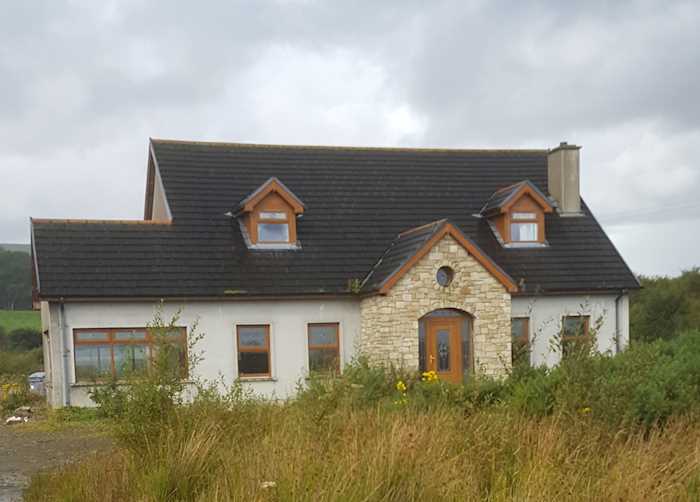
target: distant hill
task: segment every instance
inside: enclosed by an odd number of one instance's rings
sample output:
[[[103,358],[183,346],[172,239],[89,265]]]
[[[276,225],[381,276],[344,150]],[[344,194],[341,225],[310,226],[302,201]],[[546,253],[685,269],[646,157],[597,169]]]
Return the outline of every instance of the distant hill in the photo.
[[[6,244],[0,243],[0,248],[8,251],[23,252],[30,255],[31,249],[29,244]]]

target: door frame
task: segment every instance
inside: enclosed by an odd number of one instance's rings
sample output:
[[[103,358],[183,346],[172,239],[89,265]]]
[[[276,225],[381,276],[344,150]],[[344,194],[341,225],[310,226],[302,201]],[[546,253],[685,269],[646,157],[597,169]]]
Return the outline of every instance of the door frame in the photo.
[[[463,382],[465,375],[472,375],[474,372],[474,351],[473,328],[473,320],[472,316],[465,312],[457,309],[438,309],[423,316],[419,321],[424,324],[422,328],[424,339],[424,360],[422,364],[428,372],[433,368],[437,373],[437,365],[432,365],[430,361],[430,356],[434,354],[435,348],[431,346],[435,340],[435,329],[441,325],[451,326],[456,332],[455,340],[451,340],[451,343],[457,341],[456,348],[451,355],[452,361],[457,361],[459,369],[459,378],[454,377],[457,382]],[[464,323],[466,323],[467,337],[467,346],[468,356],[466,361],[464,361],[462,341],[462,332],[464,328]],[[450,315],[441,315],[439,311],[450,311]]]

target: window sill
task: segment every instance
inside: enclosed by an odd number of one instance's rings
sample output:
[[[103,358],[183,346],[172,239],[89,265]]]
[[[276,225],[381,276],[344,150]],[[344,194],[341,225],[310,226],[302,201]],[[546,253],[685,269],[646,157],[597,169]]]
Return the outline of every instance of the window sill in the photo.
[[[72,388],[83,388],[103,386],[110,385],[113,383],[111,382],[99,381],[97,382],[75,382],[69,385]],[[131,384],[126,381],[117,381],[116,384],[118,386],[126,386]],[[185,380],[180,383],[188,385],[195,382],[190,380]]]
[[[239,375],[238,380],[242,382],[276,382],[278,378],[274,378],[269,376],[258,376],[260,377],[252,376],[240,376]]]

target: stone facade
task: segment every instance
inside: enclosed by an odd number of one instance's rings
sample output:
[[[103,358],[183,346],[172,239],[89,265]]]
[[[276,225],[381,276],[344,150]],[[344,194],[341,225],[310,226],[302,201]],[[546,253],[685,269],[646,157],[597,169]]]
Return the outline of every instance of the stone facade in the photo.
[[[419,366],[418,323],[420,318],[437,309],[452,308],[464,311],[471,315],[473,320],[472,332],[475,371],[486,375],[503,375],[510,366],[511,356],[510,318],[511,314],[511,296],[504,286],[477,261],[450,235],[446,235],[395,284],[388,294],[369,297],[361,301],[361,330],[359,350],[375,364],[389,363],[411,370],[417,370]],[[449,286],[441,287],[436,280],[436,272],[442,266],[450,266],[454,271],[454,278]]]

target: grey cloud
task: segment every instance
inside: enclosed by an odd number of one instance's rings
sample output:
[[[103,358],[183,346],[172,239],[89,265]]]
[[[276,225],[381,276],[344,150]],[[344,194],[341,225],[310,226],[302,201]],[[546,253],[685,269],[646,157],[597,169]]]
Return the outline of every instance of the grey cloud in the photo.
[[[658,245],[645,241],[635,208],[664,207],[700,192],[700,104],[695,95],[700,85],[699,7],[696,2],[556,2],[416,1],[350,2],[290,1],[153,2],[46,1],[5,5],[0,24],[0,182],[11,185],[12,195],[0,212],[0,241],[27,241],[27,216],[139,217],[142,205],[147,136],[273,142],[470,146],[551,146],[562,139],[583,143],[583,193],[598,214],[615,215],[613,235],[634,268],[651,272]],[[688,262],[687,252],[670,259],[675,265]],[[86,195],[77,201],[76,190]]]

